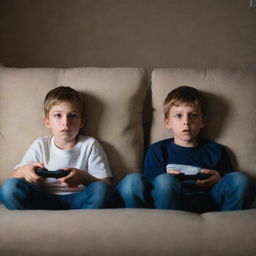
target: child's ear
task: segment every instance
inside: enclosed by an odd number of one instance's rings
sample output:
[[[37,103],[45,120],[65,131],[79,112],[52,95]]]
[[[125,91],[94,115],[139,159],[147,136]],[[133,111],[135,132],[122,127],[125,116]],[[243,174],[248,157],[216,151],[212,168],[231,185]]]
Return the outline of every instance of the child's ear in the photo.
[[[170,120],[167,118],[164,119],[165,126],[169,129],[171,129],[172,128]]]
[[[85,118],[81,119],[80,129],[81,127],[82,129],[85,125]]]
[[[206,126],[206,122],[207,118],[206,116],[203,116],[202,120],[202,124],[201,128],[204,128]]]
[[[43,122],[44,120],[44,125],[48,128],[50,128],[49,119],[48,117],[44,117]]]

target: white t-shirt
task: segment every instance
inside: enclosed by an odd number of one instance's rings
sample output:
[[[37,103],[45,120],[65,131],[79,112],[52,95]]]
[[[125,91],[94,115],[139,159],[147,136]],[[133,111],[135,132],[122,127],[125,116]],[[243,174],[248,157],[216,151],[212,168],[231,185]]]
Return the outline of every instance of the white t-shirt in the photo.
[[[97,178],[101,178],[112,177],[111,171],[109,167],[108,161],[105,152],[101,146],[94,138],[86,136],[79,136],[78,142],[72,149],[68,150],[61,150],[55,145],[53,136],[45,136],[47,137],[42,137],[35,140],[27,151],[20,164],[18,164],[15,168],[36,162],[40,162],[44,164],[46,169],[54,171],[58,169],[69,168],[75,168],[86,171],[93,176]],[[84,187],[82,184],[78,187],[73,188],[69,188],[60,183],[57,179],[53,178],[45,178],[42,184],[42,188],[48,192],[55,194],[63,195],[68,194],[75,192],[81,191]]]

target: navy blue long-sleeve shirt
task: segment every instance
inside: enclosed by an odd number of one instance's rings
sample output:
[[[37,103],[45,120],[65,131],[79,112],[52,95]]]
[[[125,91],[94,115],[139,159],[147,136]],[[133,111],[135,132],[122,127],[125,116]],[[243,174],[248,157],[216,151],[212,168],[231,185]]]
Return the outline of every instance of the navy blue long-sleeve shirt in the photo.
[[[175,144],[173,139],[168,139],[159,141],[151,145],[147,152],[144,163],[144,174],[149,180],[153,180],[157,176],[167,172],[167,166],[170,164],[178,164],[198,167],[201,169],[208,169],[215,170],[219,172],[221,176],[225,175],[228,172],[232,171],[231,162],[227,152],[223,146],[214,142],[208,141],[200,141],[198,147],[183,147]]]

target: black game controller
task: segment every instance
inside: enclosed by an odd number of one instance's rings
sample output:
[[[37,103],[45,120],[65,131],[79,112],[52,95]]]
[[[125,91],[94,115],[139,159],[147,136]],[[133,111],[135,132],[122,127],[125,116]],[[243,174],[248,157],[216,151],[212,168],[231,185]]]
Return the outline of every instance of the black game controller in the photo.
[[[203,180],[207,179],[212,175],[204,173],[199,173],[192,175],[187,175],[183,173],[178,173],[180,174],[174,174],[174,176],[178,178],[180,181],[193,180]]]
[[[69,175],[70,171],[66,171],[62,169],[59,169],[55,171],[50,171],[45,168],[36,167],[35,170],[36,174],[41,177],[48,178],[56,178],[56,179],[64,177],[68,175]]]

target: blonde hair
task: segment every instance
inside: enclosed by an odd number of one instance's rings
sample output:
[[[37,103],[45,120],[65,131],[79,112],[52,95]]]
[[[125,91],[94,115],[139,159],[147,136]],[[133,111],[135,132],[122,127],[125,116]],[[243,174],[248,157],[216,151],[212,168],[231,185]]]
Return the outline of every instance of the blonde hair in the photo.
[[[169,114],[169,112],[172,106],[178,106],[184,103],[190,105],[197,106],[201,107],[202,115],[205,116],[205,107],[204,100],[199,90],[189,86],[180,86],[170,92],[165,99],[164,104],[164,114],[165,118],[168,118]]]
[[[84,118],[84,103],[80,95],[77,91],[70,87],[63,86],[59,86],[49,91],[46,95],[44,101],[44,111],[45,117],[47,117],[51,108],[55,105],[61,103],[59,102],[67,101],[71,101],[75,103],[75,105],[76,103],[82,118]]]

